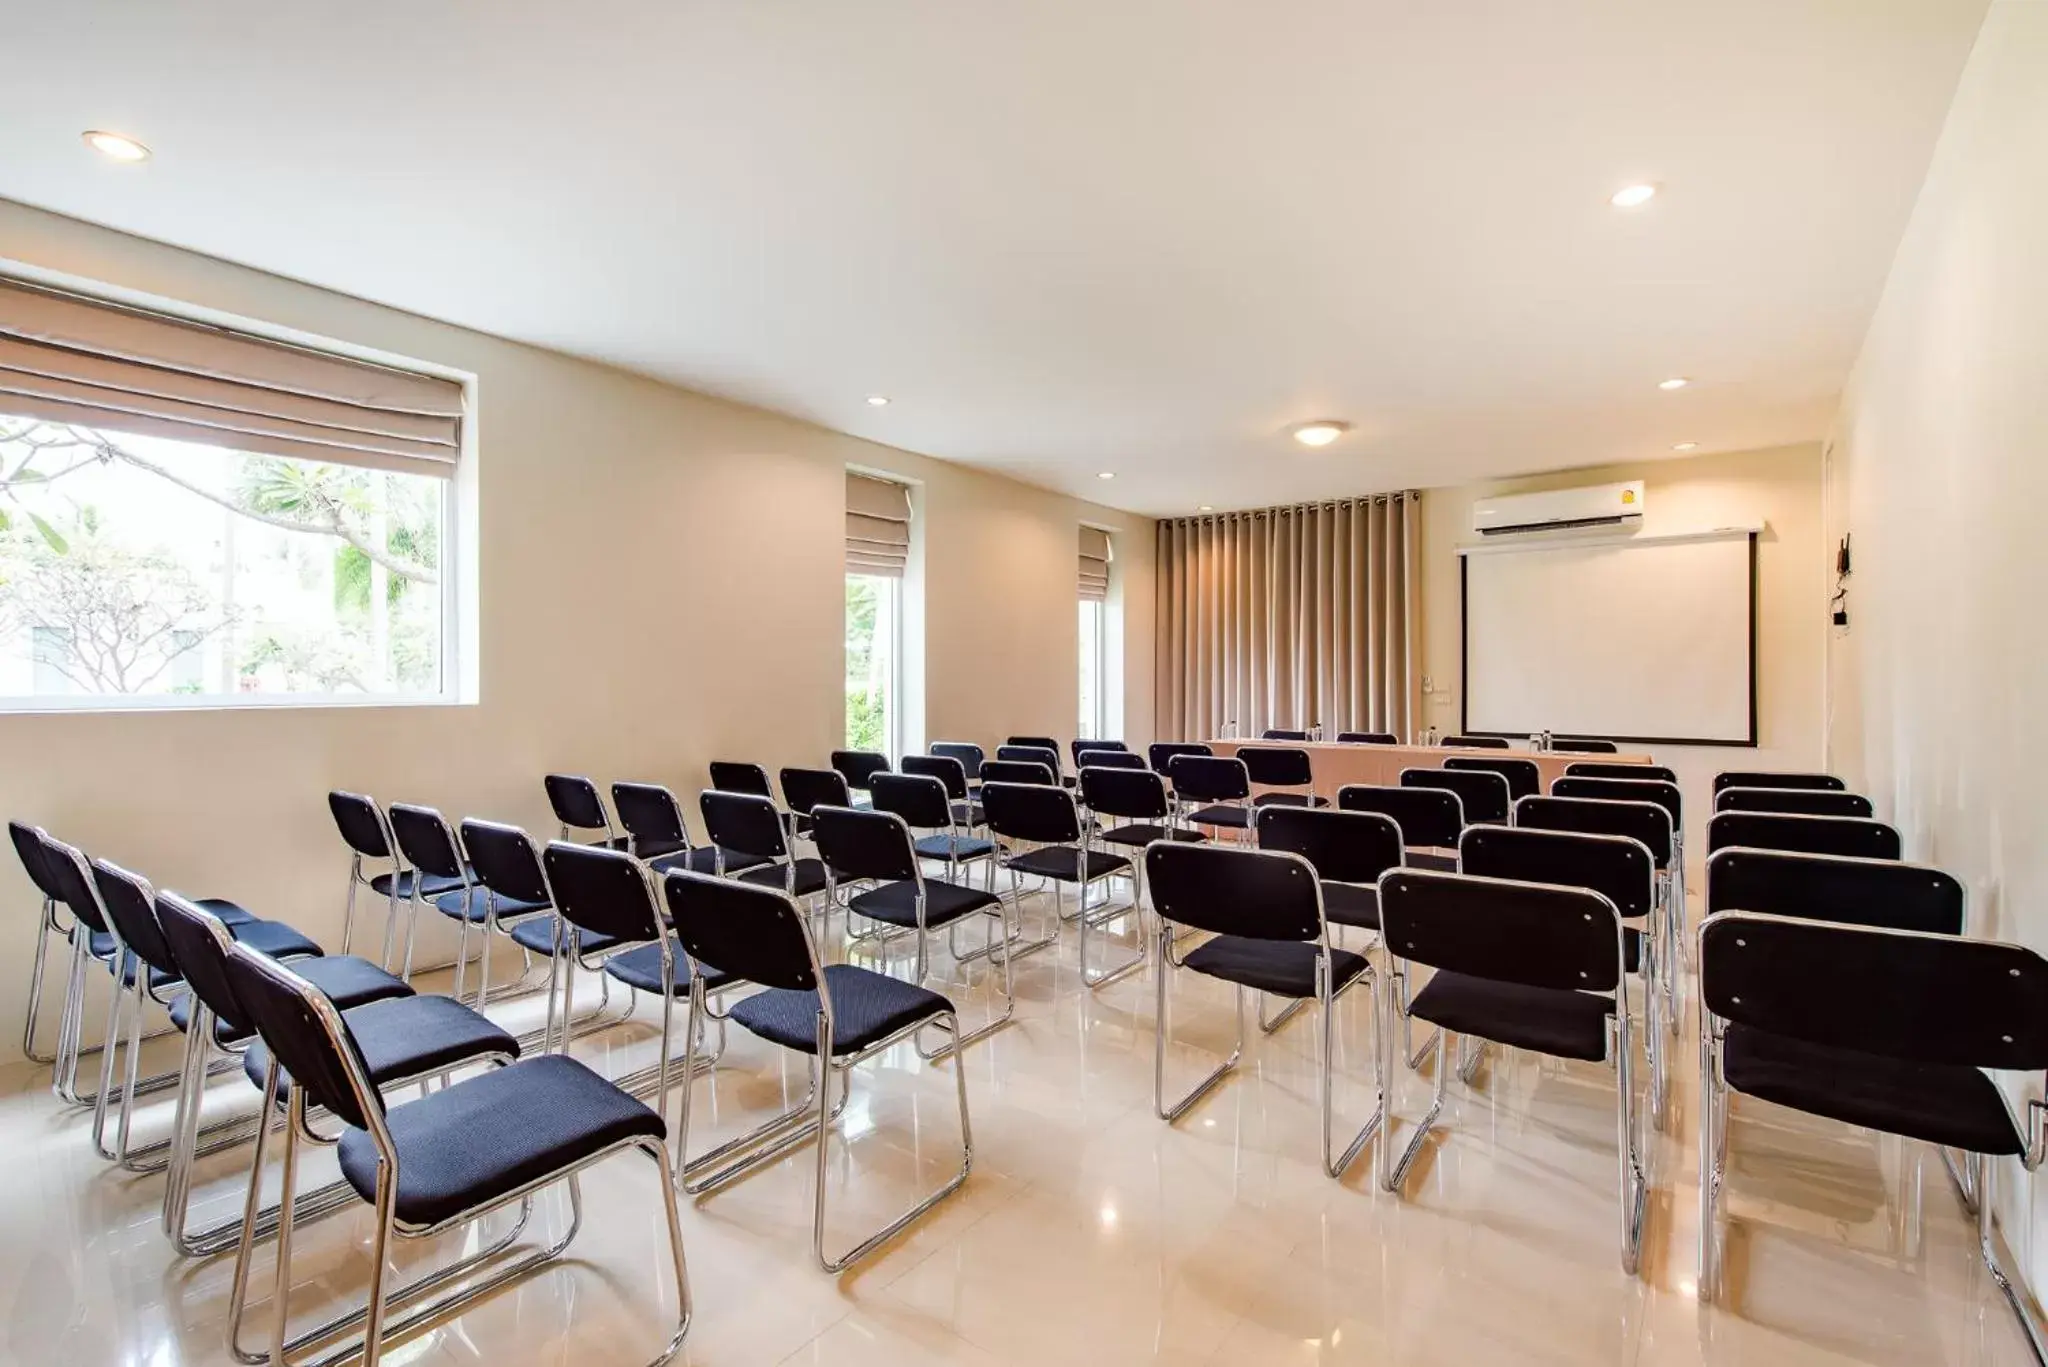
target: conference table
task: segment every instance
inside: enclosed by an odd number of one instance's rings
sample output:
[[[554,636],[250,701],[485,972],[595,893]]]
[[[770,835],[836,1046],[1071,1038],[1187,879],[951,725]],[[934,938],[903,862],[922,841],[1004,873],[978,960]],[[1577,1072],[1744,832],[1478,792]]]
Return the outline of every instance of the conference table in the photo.
[[[1218,756],[1233,756],[1242,745],[1295,749],[1308,752],[1317,795],[1333,798],[1339,788],[1351,784],[1398,786],[1403,769],[1427,767],[1440,768],[1451,757],[1484,757],[1525,759],[1536,763],[1544,792],[1573,762],[1652,763],[1648,754],[1591,754],[1508,749],[1274,741],[1238,738],[1206,741]]]

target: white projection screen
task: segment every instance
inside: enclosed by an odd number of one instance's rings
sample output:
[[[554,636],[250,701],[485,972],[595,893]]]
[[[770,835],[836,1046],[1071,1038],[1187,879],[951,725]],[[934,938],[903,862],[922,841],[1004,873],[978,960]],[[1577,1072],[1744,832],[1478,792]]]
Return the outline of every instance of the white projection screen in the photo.
[[[1530,735],[1540,731],[1640,743],[1756,745],[1755,672],[1755,532],[1636,540],[1471,549],[1461,555],[1464,660],[1463,729],[1470,734]]]

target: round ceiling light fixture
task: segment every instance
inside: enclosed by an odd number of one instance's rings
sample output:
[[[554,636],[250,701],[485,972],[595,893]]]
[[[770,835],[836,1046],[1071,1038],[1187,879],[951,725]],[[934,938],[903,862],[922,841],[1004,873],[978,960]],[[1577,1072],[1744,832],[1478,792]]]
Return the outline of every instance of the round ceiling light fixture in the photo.
[[[1698,447],[1698,442],[1687,441],[1674,444],[1672,450],[1678,452],[1688,452],[1694,450]]]
[[[1337,420],[1324,419],[1300,424],[1292,429],[1292,436],[1300,444],[1314,448],[1326,447],[1350,430],[1350,423]]]
[[[1641,183],[1626,186],[1616,191],[1610,198],[1610,205],[1623,209],[1630,209],[1641,207],[1655,197],[1659,190],[1655,184]]]
[[[865,401],[869,406],[878,407],[887,406],[891,401],[888,396],[876,394],[868,396]]]
[[[1098,479],[1103,480],[1111,480],[1115,478],[1115,472],[1111,471],[1098,472]]]
[[[1202,512],[1205,513],[1214,511],[1213,505],[1199,505],[1198,512]]]
[[[136,140],[115,132],[100,130],[87,130],[80,136],[90,147],[112,160],[125,163],[136,163],[149,159],[152,153],[148,147]]]
[[[1658,388],[1667,391],[1674,391],[1685,388],[1690,382],[1689,378],[1681,376],[1675,376],[1659,382]]]

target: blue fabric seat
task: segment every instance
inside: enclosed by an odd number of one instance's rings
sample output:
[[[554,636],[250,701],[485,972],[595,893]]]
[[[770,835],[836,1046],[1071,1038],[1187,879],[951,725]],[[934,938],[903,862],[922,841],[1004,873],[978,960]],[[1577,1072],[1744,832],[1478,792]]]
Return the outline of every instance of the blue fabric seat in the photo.
[[[479,1013],[449,997],[434,995],[385,998],[344,1010],[343,1017],[357,1043],[373,1083],[381,1086],[400,1079],[425,1075],[494,1054],[517,1058],[521,1047],[512,1035]],[[264,1084],[271,1056],[261,1039],[252,1042],[243,1057],[245,1075],[260,1089]],[[280,1103],[289,1096],[290,1074],[280,1072]]]
[[[965,860],[983,857],[993,853],[995,846],[991,840],[985,838],[942,834],[922,837],[913,842],[915,850],[919,857],[942,860],[950,858]]]
[[[1321,885],[1325,917],[1328,923],[1367,928],[1375,930],[1381,928],[1377,888],[1324,880]]]
[[[552,955],[555,946],[556,918],[536,916],[522,921],[510,930],[509,937],[524,948],[543,955]],[[570,926],[564,939],[576,955],[585,956],[611,949],[625,942],[614,936]]]
[[[1158,840],[1170,840],[1189,843],[1204,843],[1208,838],[1204,833],[1142,822],[1113,827],[1102,832],[1099,838],[1105,842],[1122,845],[1142,847]]]
[[[926,927],[943,926],[977,911],[1000,906],[1000,899],[990,892],[936,879],[925,879]],[[907,880],[888,884],[854,896],[849,903],[852,910],[876,920],[903,927],[914,927],[918,924],[915,909],[916,885]]]
[[[835,1012],[831,1050],[835,1056],[857,1052],[911,1025],[953,1010],[949,1001],[938,993],[856,965],[834,964],[822,969]],[[729,1017],[759,1037],[795,1050],[815,1054],[819,998],[815,992],[772,988],[733,1003]]]
[[[228,925],[229,934],[236,942],[276,959],[322,956],[323,950],[315,941],[287,924],[276,921],[252,920]]]
[[[816,858],[804,857],[792,860],[794,867],[789,890],[792,895],[798,897],[810,896],[825,889],[829,885],[825,865]],[[783,867],[777,862],[741,872],[738,880],[781,891],[785,889]]]
[[[1309,999],[1316,996],[1315,967],[1320,948],[1312,942],[1265,940],[1219,934],[1185,956],[1182,964],[1190,970],[1278,996]],[[1341,949],[1331,949],[1331,991],[1335,993],[1365,970],[1368,962],[1362,955]]]
[[[1018,855],[1007,861],[1008,866],[1017,872],[1056,879],[1063,882],[1085,881],[1128,870],[1131,862],[1125,856],[1097,850],[1086,851],[1085,867],[1082,860],[1083,850],[1073,846],[1048,846]]]
[[[1201,808],[1189,814],[1186,819],[1190,822],[1197,824],[1236,828],[1249,828],[1253,814],[1250,808],[1219,804]]]
[[[1575,991],[1494,980],[1440,970],[1410,999],[1409,1014],[1453,1032],[1561,1057],[1598,1061],[1606,1059],[1611,998]]]
[[[256,921],[257,917],[239,905],[227,899],[206,898],[195,900],[195,905],[215,916],[231,929],[240,924]]]
[[[459,887],[435,897],[432,903],[441,914],[455,920],[467,919],[473,924],[482,924],[488,919],[492,904],[492,895],[484,887],[473,887],[466,893]],[[546,902],[531,902],[501,896],[496,898],[496,913],[502,922],[552,909]]]
[[[407,869],[394,874],[389,872],[378,874],[369,879],[371,888],[380,895],[393,896],[394,879],[396,886],[396,896],[402,899],[413,897],[416,881],[421,897],[433,897],[462,887],[461,879],[431,874],[421,876],[415,870]]]
[[[712,847],[699,847],[688,851],[676,850],[648,860],[649,866],[659,873],[680,869],[712,876],[718,872],[718,852]],[[727,851],[724,860],[724,872],[729,875],[757,868],[772,861],[759,856],[741,854]]]
[[[579,1062],[558,1054],[520,1060],[386,1111],[386,1125],[398,1159],[393,1211],[398,1221],[413,1227],[429,1227],[502,1197],[620,1143],[644,1137],[665,1141],[667,1128],[659,1115]],[[379,1160],[375,1142],[367,1132],[351,1128],[340,1140],[338,1155],[342,1175],[366,1202],[375,1200]]]
[[[391,997],[413,996],[412,987],[369,961],[353,955],[337,955],[305,959],[288,965],[291,971],[317,989],[343,1010]],[[169,1007],[170,1022],[181,1032],[188,1028],[193,1010],[190,992],[180,995]],[[225,1049],[250,1038],[253,1031],[216,1020],[216,1041]]]
[[[661,968],[661,946],[657,943],[649,943],[605,959],[602,968],[605,973],[637,990],[659,995],[662,991]],[[676,940],[671,936],[670,945],[674,961],[674,990],[677,997],[687,996],[691,979],[690,963]],[[716,991],[735,981],[729,974],[707,969],[703,975],[706,991]]]

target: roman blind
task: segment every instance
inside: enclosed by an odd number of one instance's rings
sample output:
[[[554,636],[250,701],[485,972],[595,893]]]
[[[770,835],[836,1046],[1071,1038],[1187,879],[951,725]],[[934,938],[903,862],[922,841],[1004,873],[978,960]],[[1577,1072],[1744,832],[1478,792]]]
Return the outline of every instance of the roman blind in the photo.
[[[1109,567],[1114,557],[1109,534],[1099,529],[1084,526],[1079,529],[1079,598],[1084,601],[1103,601],[1107,598]]]
[[[910,549],[910,504],[907,486],[848,472],[846,504],[846,572],[900,579],[904,572]]]
[[[257,453],[450,477],[459,457],[465,393],[460,383],[0,278],[0,411],[51,422],[183,440]]]

